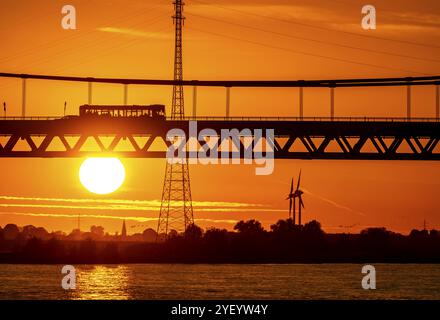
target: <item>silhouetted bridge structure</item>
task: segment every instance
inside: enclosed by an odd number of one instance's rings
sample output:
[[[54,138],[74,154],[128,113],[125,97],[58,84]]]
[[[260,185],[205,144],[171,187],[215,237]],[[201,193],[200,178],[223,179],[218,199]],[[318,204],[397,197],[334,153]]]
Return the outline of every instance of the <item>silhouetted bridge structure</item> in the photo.
[[[89,104],[91,101],[92,83],[118,83],[124,85],[124,102],[127,102],[128,84],[157,85],[173,85],[177,82],[170,80],[150,80],[87,78],[10,74],[0,73],[0,77],[8,77],[21,78],[23,82],[23,96],[22,117],[3,117],[0,124],[0,157],[83,157],[94,155],[146,158],[166,158],[166,150],[170,143],[166,138],[167,132],[172,129],[181,129],[189,136],[189,122],[196,119],[198,131],[209,128],[219,133],[225,129],[242,131],[248,129],[252,132],[257,129],[274,129],[274,140],[269,141],[274,150],[274,158],[283,159],[347,159],[370,160],[440,160],[439,76],[431,77],[332,80],[292,81],[181,81],[182,85],[193,87],[193,117],[170,119],[113,118],[105,119],[84,119],[72,117],[25,117],[26,95],[26,79],[89,82]],[[407,86],[407,118],[334,117],[334,103],[335,87],[376,87],[379,86]],[[229,99],[231,87],[299,87],[300,117],[229,117]],[[196,117],[197,86],[213,86],[226,88],[226,117]],[[303,117],[303,87],[325,87],[330,89],[330,117]],[[436,93],[435,118],[411,118],[411,86],[433,86]],[[244,157],[247,146],[241,139],[229,154]],[[91,141],[94,145],[94,151],[87,148]],[[265,139],[251,135],[253,140]],[[200,146],[206,143],[202,141]]]

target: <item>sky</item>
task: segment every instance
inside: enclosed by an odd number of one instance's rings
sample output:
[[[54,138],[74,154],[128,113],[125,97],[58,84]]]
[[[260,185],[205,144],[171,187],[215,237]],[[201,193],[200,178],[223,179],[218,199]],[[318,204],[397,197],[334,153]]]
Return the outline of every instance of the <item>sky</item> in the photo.
[[[363,30],[361,25],[363,1],[328,1],[230,0],[202,1],[188,0],[185,5],[184,50],[184,78],[202,80],[282,80],[420,76],[440,74],[440,4],[436,1],[368,1],[377,9],[377,30]],[[380,226],[402,233],[422,227],[425,219],[428,228],[440,228],[438,193],[440,181],[440,164],[435,162],[373,161],[276,160],[274,174],[256,177],[254,166],[190,165],[191,183],[195,222],[204,228],[212,226],[231,229],[237,220],[256,218],[267,227],[288,215],[288,203],[285,199],[292,178],[302,169],[302,186],[305,191],[303,221],[317,219],[328,232],[356,232],[367,227]],[[172,1],[112,0],[108,1],[0,0],[0,72],[78,76],[171,79],[173,74],[174,28],[171,17],[173,13]],[[156,228],[165,168],[165,159],[122,159],[128,178],[119,190],[107,196],[90,194],[79,182],[78,171],[83,159],[0,159],[0,225],[15,223],[21,226],[29,224],[67,232],[77,227],[77,216],[81,213],[81,229],[89,229],[91,225],[102,225],[111,234],[121,230],[122,220],[126,219],[129,233],[140,232],[148,227]],[[335,90],[335,116],[406,116],[405,88],[347,88]],[[68,114],[78,114],[78,106],[87,102],[87,84],[28,80],[27,115],[62,116],[65,100]],[[231,93],[231,116],[298,116],[298,89],[233,89]],[[197,115],[225,115],[225,90],[221,88],[198,88]],[[171,87],[129,86],[129,104],[171,104]],[[329,116],[329,92],[325,89],[304,89],[304,116]],[[7,116],[21,115],[21,80],[0,78],[0,101],[8,102]],[[431,117],[435,116],[435,92],[433,87],[413,89],[413,117]],[[93,104],[123,103],[122,86],[98,84],[93,87]],[[61,8],[67,3],[76,7],[77,30],[63,30]],[[185,91],[186,113],[190,116],[192,109],[191,89]]]

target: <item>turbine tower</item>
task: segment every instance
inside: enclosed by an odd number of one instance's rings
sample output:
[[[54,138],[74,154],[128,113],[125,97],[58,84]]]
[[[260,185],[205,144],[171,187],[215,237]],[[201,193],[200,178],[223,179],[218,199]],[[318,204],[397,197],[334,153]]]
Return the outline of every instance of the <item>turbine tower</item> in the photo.
[[[295,192],[294,197],[298,197],[299,201],[298,206],[298,225],[301,226],[302,226],[301,217],[302,219],[301,212],[301,208],[304,208],[304,204],[302,198],[302,194],[304,193],[300,188],[301,175],[301,171],[300,169],[297,185]],[[294,209],[294,215],[295,213],[295,207]]]
[[[167,161],[166,166],[161,205],[159,217],[158,221],[157,234],[164,234],[168,235],[171,230],[179,232],[185,231],[188,226],[194,223],[188,163],[185,159],[184,163],[175,163],[171,164]],[[173,22],[175,26],[175,44],[174,67],[174,80],[179,81],[183,81],[182,40],[182,33],[184,18],[182,13],[184,4],[181,0],[175,0],[174,5],[175,13],[173,17]],[[174,84],[173,91],[171,115],[171,119],[178,120],[184,118],[184,93],[182,84]]]
[[[289,200],[289,219],[292,219],[293,217],[293,225],[295,225],[295,217],[296,219],[295,211],[292,217],[292,206],[294,210],[295,210],[295,199],[293,189],[293,177],[291,180],[291,184],[290,191],[286,199],[287,200]],[[293,207],[292,204],[292,199],[293,201]]]
[[[296,223],[295,218],[296,220],[296,198],[300,199],[299,200],[298,207],[298,225],[300,226],[302,225],[301,218],[302,218],[301,213],[301,209],[304,208],[304,204],[302,198],[302,194],[304,193],[300,188],[301,174],[301,170],[300,170],[297,184],[296,189],[294,192],[293,185],[293,179],[292,177],[290,191],[288,195],[287,196],[286,200],[289,200],[289,219],[293,217],[293,222],[294,226]],[[292,207],[293,209],[293,216],[292,213]]]

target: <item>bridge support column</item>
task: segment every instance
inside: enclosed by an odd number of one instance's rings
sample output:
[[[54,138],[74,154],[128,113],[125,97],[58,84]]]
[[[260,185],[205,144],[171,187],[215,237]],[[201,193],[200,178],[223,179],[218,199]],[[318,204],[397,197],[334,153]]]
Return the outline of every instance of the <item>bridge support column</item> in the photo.
[[[407,85],[407,119],[410,120],[411,118],[411,86],[409,85]]]
[[[330,117],[332,121],[334,118],[334,87],[331,87],[330,90]]]
[[[303,114],[303,87],[299,87],[299,116],[302,121],[304,115]]]
[[[88,104],[91,105],[92,103],[92,82],[88,82]]]
[[[193,86],[193,117],[196,117],[197,99],[197,86]]]
[[[23,78],[22,81],[22,117],[25,117],[26,111],[26,78]]]
[[[439,86],[437,83],[436,88],[436,118],[439,119],[440,117],[440,97]]]
[[[226,87],[226,118],[229,118],[230,114],[230,87]]]
[[[128,105],[128,84],[124,84],[124,100],[123,102],[125,106]]]

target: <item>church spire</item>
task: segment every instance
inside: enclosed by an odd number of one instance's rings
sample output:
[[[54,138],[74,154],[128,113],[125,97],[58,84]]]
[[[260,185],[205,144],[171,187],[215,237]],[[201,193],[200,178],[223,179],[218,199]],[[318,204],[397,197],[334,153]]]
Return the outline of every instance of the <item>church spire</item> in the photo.
[[[127,235],[126,226],[125,220],[124,218],[123,222],[121,234],[121,235],[124,239]]]

